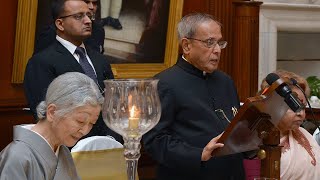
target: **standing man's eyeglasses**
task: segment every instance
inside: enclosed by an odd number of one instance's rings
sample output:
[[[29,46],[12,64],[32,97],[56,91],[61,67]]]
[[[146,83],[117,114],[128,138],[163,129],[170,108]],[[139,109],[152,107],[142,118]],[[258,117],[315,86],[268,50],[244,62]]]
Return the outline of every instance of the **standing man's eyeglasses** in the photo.
[[[194,38],[186,37],[188,39],[199,41],[204,43],[207,48],[209,48],[216,47],[217,43],[218,45],[220,48],[220,49],[224,49],[227,45],[227,41],[218,41],[213,38],[205,39],[207,40],[202,40]]]
[[[86,13],[77,13],[69,15],[59,17],[58,19],[64,19],[62,18],[72,17],[77,20],[83,20],[83,19],[86,15],[90,20],[94,20],[94,15],[92,13],[88,12]]]

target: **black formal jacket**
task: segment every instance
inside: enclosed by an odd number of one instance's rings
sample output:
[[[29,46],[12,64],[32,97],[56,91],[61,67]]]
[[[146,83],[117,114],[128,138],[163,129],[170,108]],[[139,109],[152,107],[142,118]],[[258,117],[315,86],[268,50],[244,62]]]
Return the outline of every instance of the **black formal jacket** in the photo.
[[[81,66],[71,53],[59,42],[56,39],[51,46],[44,50],[32,56],[28,62],[25,72],[24,79],[24,85],[25,93],[30,108],[35,118],[37,117],[36,110],[37,105],[45,99],[46,92],[49,85],[56,77],[67,72],[79,72],[84,73],[84,72]],[[107,79],[113,79],[114,77],[112,72],[111,67],[106,58],[106,57],[95,51],[87,47],[86,46],[87,53],[90,58],[92,62],[97,75],[98,83],[102,91],[105,87],[103,81]],[[100,114],[99,119],[90,132],[87,136],[98,135],[111,135],[115,137],[118,141],[122,142],[122,138],[117,134],[110,130],[105,124]]]
[[[232,107],[239,108],[239,100],[235,86],[231,78],[224,73],[217,70],[210,74],[203,75],[203,72],[193,66],[181,58],[174,66],[156,75],[159,79],[158,90],[161,102],[162,112],[160,121],[153,129],[143,136],[144,147],[158,163],[157,175],[157,179],[166,180],[198,180],[245,179],[242,162],[243,158],[241,154],[237,154],[223,157],[214,157],[206,162],[201,162],[201,157],[203,149],[210,140],[223,132],[225,128],[233,118]]]

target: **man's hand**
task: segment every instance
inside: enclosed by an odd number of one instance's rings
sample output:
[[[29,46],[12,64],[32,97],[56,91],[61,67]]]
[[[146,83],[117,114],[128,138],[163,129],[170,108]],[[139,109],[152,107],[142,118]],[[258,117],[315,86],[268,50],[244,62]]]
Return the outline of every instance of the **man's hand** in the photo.
[[[202,154],[201,160],[203,161],[207,161],[213,156],[211,155],[213,150],[219,148],[220,148],[224,146],[225,145],[221,143],[217,143],[218,139],[222,136],[222,132],[221,134],[213,138],[204,148]]]

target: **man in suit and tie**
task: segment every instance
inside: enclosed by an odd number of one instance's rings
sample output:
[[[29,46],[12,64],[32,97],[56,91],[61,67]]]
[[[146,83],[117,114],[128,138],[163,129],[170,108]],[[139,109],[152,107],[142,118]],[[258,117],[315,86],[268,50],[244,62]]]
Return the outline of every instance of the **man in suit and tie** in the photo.
[[[98,20],[92,19],[92,31],[91,36],[85,39],[84,44],[92,49],[97,51],[101,53],[102,55],[104,52],[104,46],[105,32],[103,27]],[[53,22],[49,25],[45,26],[36,39],[35,43],[34,54],[39,52],[45,49],[51,45],[52,43],[56,41],[56,27],[54,22]],[[89,10],[95,15],[97,11],[98,7],[98,0],[82,0],[87,3]]]
[[[91,35],[92,31],[92,23],[91,19],[93,15],[88,6],[83,0],[57,0],[53,2],[52,11],[53,17],[55,21],[56,31],[57,35],[54,43],[46,49],[32,56],[28,62],[25,72],[24,83],[25,92],[31,111],[37,120],[36,107],[44,99],[48,86],[55,77],[67,72],[80,72],[85,74],[92,78],[97,83],[100,88],[101,92],[103,92],[105,79],[110,79],[114,78],[110,65],[105,57],[98,52],[89,48],[83,44],[83,41]],[[100,116],[97,122],[87,136],[100,135],[110,135],[114,137],[119,141],[122,142],[121,136],[110,130],[105,124],[100,113]]]

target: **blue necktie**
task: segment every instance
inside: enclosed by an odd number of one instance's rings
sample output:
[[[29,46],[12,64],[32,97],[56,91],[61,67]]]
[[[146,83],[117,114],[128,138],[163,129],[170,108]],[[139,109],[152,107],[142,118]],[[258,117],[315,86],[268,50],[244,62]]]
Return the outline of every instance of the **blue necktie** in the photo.
[[[75,51],[75,53],[79,55],[79,62],[86,75],[93,79],[96,83],[97,82],[97,78],[93,68],[90,64],[87,58],[86,59],[85,49],[82,47],[77,47]]]

